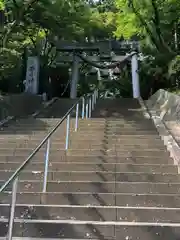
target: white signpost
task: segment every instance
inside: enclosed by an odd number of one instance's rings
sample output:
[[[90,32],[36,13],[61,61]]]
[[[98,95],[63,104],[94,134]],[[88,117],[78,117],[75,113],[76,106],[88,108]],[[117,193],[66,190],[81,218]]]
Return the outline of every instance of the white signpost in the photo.
[[[25,92],[27,92],[33,94],[38,94],[39,82],[39,61],[38,57],[34,56],[36,57],[28,57],[27,64],[26,76],[25,85]]]

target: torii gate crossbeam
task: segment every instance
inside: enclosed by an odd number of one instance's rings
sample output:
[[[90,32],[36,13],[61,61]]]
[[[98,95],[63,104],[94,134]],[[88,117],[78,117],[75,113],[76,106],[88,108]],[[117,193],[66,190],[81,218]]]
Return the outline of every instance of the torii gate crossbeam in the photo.
[[[77,96],[77,87],[79,76],[79,63],[81,60],[76,54],[76,53],[85,52],[98,52],[100,55],[100,61],[109,61],[110,62],[112,58],[111,53],[112,51],[117,52],[123,52],[121,51],[127,52],[127,47],[123,48],[118,41],[115,45],[114,43],[113,45],[111,41],[100,41],[102,42],[86,43],[64,43],[58,42],[54,43],[54,45],[58,51],[63,52],[70,52],[74,53],[72,61],[73,62],[72,71],[71,90],[70,97],[74,100]],[[139,98],[140,96],[139,76],[138,71],[138,59],[137,54],[133,54],[131,57],[132,75],[132,79],[133,97],[135,98]],[[125,55],[124,56],[120,56],[122,59],[127,57]],[[97,58],[96,56],[96,60],[97,62]],[[137,51],[137,46],[136,49]],[[67,60],[70,61],[72,60]]]

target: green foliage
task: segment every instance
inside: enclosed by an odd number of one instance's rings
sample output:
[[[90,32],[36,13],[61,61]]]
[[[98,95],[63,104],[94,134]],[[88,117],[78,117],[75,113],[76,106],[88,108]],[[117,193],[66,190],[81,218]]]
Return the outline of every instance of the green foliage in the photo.
[[[174,85],[175,77],[177,82],[178,67],[176,55],[177,55],[179,51],[178,41],[180,36],[179,22],[180,16],[180,1],[176,0],[163,0],[165,1],[157,0],[116,0],[116,5],[119,10],[119,14],[117,17],[117,28],[114,34],[118,37],[123,37],[126,39],[131,39],[137,36],[141,44],[141,50],[146,59],[141,63],[140,70],[140,78],[143,85],[142,91],[146,90],[152,93],[157,90],[159,86],[166,88]],[[173,69],[176,73],[176,78],[174,74],[168,74],[168,69],[169,65],[171,73]],[[176,33],[178,39],[175,43],[175,33]],[[176,65],[176,70],[174,69],[174,65]],[[172,61],[175,57],[176,60]]]
[[[115,31],[116,36],[122,36],[129,39],[135,35],[146,42],[147,46],[150,42],[158,51],[174,51],[174,31],[171,30],[175,28],[175,23],[179,22],[180,16],[180,2],[176,0],[163,0],[165,1],[157,0],[116,0],[116,4],[120,12],[117,18],[117,22],[118,26],[116,32]]]
[[[119,11],[117,17],[116,21],[117,27],[115,34],[118,37],[122,37],[126,39],[129,39],[135,35],[139,35],[138,36],[141,34],[141,30],[139,26],[139,22],[137,20],[136,16],[131,10],[128,6],[128,1],[126,0],[117,0],[116,3],[116,5]]]
[[[37,55],[40,57],[41,69],[46,72],[46,68],[53,64],[57,54],[56,50],[49,41],[49,37],[57,37],[63,40],[82,40],[85,38],[89,20],[91,16],[91,11],[88,4],[83,0],[53,0],[55,1],[49,0],[8,0],[4,1],[0,0],[0,5],[1,15],[4,16],[4,24],[0,26],[0,42],[1,46],[0,63],[1,63],[0,70],[0,81],[10,80],[12,75],[19,77],[19,83],[23,81],[25,76],[22,76],[23,69],[25,65],[23,57],[24,51],[29,55]],[[18,70],[18,74],[14,73]]]
[[[176,56],[170,63],[169,68],[169,74],[172,75],[180,75],[180,55]]]
[[[180,87],[180,55],[178,55],[170,62],[169,67],[169,77],[171,81],[171,86],[173,90],[174,91],[178,92]]]
[[[2,0],[0,0],[0,11],[4,10],[4,1]]]
[[[52,0],[0,0],[0,18],[2,22],[0,26],[0,42],[1,46],[0,55],[0,89],[3,84],[10,86],[20,86],[24,77],[26,57],[30,55],[38,55],[40,59],[43,79],[48,76],[47,73],[49,67],[54,64],[57,55],[56,48],[49,42],[49,38],[57,37],[61,40],[65,40],[76,41],[110,39],[111,38],[138,39],[141,44],[141,51],[146,58],[140,65],[140,76],[143,95],[147,95],[160,84],[164,86],[177,82],[180,66],[179,54],[180,24],[180,0],[101,0],[97,1],[89,0]],[[123,92],[124,97],[131,93],[131,77],[128,71],[128,75],[118,78],[120,79],[104,86],[104,88],[111,89],[117,96]],[[80,80],[79,92],[83,93],[85,88],[88,91],[98,83],[91,77],[87,75]],[[178,41],[175,41],[175,32],[177,37]],[[88,72],[88,68],[84,71]]]

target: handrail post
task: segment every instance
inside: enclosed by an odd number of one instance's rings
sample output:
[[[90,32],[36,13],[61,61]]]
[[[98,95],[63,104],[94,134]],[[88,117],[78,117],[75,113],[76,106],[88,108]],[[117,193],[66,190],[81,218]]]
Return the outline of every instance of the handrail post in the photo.
[[[76,106],[76,115],[75,126],[75,130],[76,132],[78,128],[78,124],[79,110],[79,102]]]
[[[18,177],[16,178],[15,179],[13,183],[12,190],[12,200],[11,205],[10,216],[8,230],[7,240],[12,240],[13,227],[14,223],[14,217],[15,213],[16,201],[17,192],[18,182]]]
[[[70,121],[70,113],[67,117],[67,121],[66,130],[66,144],[65,149],[67,150],[69,146],[69,135]]]
[[[95,102],[95,96],[93,91],[92,98],[92,110],[94,110]]]
[[[83,96],[82,101],[82,119],[84,119],[85,111],[85,98]]]
[[[43,193],[46,193],[47,187],[48,172],[49,164],[49,159],[50,145],[50,139],[49,137],[47,144],[45,159],[45,166],[44,173],[43,188]]]
[[[88,101],[86,104],[86,119],[88,119]]]
[[[89,99],[89,118],[91,118],[92,107],[91,96]]]
[[[96,104],[96,89],[94,92],[94,104]]]

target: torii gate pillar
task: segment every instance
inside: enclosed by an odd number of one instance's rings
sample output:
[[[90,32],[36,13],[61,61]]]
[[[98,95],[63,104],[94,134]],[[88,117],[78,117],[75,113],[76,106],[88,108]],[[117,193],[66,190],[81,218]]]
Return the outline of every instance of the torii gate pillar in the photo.
[[[72,99],[76,99],[77,95],[77,86],[79,78],[79,59],[75,54],[73,57],[73,64],[72,68],[71,83],[70,98]]]
[[[132,71],[132,80],[133,94],[133,98],[139,98],[140,96],[140,89],[139,80],[138,65],[138,59],[137,54],[134,54],[132,57],[131,61]]]

